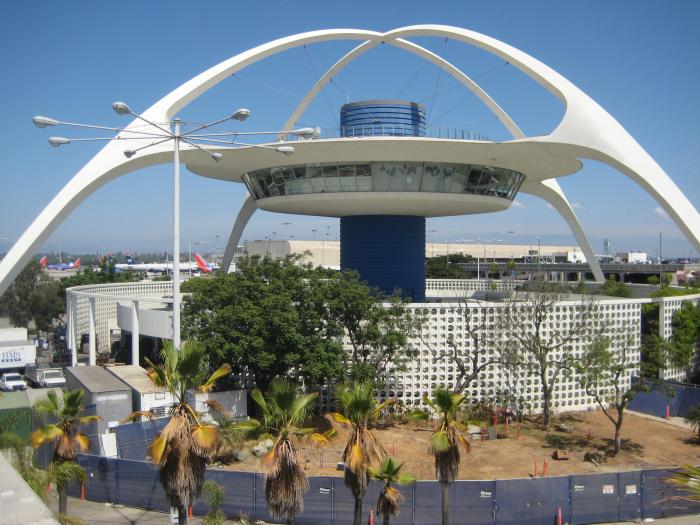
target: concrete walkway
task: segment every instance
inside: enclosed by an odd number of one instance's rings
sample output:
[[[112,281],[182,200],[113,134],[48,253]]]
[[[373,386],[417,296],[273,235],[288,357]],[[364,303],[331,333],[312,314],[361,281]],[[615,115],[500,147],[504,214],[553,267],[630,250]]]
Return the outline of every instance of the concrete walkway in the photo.
[[[87,524],[110,525],[170,525],[170,519],[167,514],[128,507],[115,506],[89,501],[83,501],[73,498],[69,498],[68,509],[68,514],[82,518]],[[653,523],[661,525],[700,525],[700,515],[687,516],[653,520],[643,523]],[[229,525],[248,525],[253,523],[235,520],[225,522]],[[202,519],[195,517],[188,522],[192,525],[201,525]],[[50,501],[49,506],[53,511],[57,511],[57,501]],[[619,522],[609,525],[628,525],[636,522]],[[257,521],[256,524],[262,524],[265,522]],[[301,521],[299,525],[304,525]]]
[[[666,424],[677,427],[686,429],[692,432],[692,426],[682,417],[672,417],[667,419],[663,417],[659,417],[639,412],[631,411],[630,409],[629,413],[639,417]]]

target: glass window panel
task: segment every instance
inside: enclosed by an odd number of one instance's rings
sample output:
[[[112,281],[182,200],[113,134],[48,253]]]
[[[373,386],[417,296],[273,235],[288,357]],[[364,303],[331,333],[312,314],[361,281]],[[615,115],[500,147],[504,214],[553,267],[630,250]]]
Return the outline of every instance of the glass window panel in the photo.
[[[425,163],[424,168],[421,187],[421,191],[428,192],[434,192],[438,191],[438,186],[441,175],[440,171],[440,166],[435,164]]]
[[[478,186],[482,170],[481,166],[472,166],[470,169],[465,189],[465,193],[477,193],[478,189]]]
[[[374,163],[371,165],[372,177],[372,187],[373,191],[388,191],[389,187],[389,179],[392,166],[391,164],[379,163]]]
[[[322,168],[320,164],[312,164],[306,166],[306,178],[311,179],[318,178],[322,178]]]
[[[337,164],[327,164],[323,166],[323,173],[325,181],[326,191],[329,192],[336,192],[340,191],[340,181],[338,173],[338,168]]]
[[[389,190],[392,191],[402,192],[405,191],[406,183],[406,175],[405,164],[401,163],[393,163],[391,164],[386,164],[389,168]]]
[[[406,191],[415,192],[420,191],[420,187],[423,169],[422,164],[410,163],[405,166],[406,176]]]
[[[371,168],[370,164],[356,164],[355,169],[357,180],[357,191],[372,191],[372,181]]]
[[[455,165],[449,189],[450,192],[455,193],[462,193],[467,179],[468,171],[468,166],[464,165]]]

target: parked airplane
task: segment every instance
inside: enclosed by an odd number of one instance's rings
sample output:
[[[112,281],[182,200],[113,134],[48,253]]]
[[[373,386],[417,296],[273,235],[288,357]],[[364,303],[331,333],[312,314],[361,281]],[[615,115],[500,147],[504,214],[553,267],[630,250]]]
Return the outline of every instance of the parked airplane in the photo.
[[[80,258],[77,258],[74,262],[68,263],[47,264],[48,256],[44,255],[41,259],[40,262],[42,269],[49,270],[64,270],[77,269],[81,267]]]
[[[115,269],[119,271],[137,271],[153,273],[172,273],[174,264],[170,261],[163,263],[138,263],[130,256],[126,256],[126,263],[120,263],[115,265]],[[210,273],[218,267],[214,265],[209,265],[199,253],[195,253],[195,262],[192,263],[184,261],[180,263],[180,272],[195,272]]]

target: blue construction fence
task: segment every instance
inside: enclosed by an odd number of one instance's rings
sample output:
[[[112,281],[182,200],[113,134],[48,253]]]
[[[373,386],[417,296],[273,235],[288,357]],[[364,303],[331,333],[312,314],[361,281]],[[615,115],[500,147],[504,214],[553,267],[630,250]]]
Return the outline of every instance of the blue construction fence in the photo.
[[[672,382],[665,382],[660,385],[650,385],[649,391],[638,393],[630,402],[628,408],[633,411],[639,412],[659,417],[666,417],[668,408],[669,415],[672,417],[687,417],[690,410],[694,407],[700,404],[700,387],[696,385]]]
[[[457,481],[451,486],[449,495],[450,523],[457,525],[554,525],[560,508],[564,524],[584,524],[666,517],[700,513],[700,504],[687,500],[682,490],[668,483],[672,470],[643,470],[628,472],[529,479],[470,481]],[[158,471],[149,462],[80,455],[78,461],[87,472],[86,499],[168,512],[169,507],[159,480]],[[296,523],[314,525],[350,525],[353,520],[354,499],[340,477],[310,477],[303,510]],[[208,469],[206,477],[222,485],[225,493],[222,511],[229,517],[246,516],[255,520],[273,521],[266,508],[264,476],[254,473]],[[399,515],[390,520],[394,525],[438,525],[441,521],[441,485],[434,481],[419,481],[409,486],[399,487],[404,497]],[[365,517],[375,507],[382,483],[373,481],[368,488],[363,503]],[[204,515],[209,509],[201,497],[192,511],[197,515]],[[79,487],[72,487],[72,496],[80,495]]]

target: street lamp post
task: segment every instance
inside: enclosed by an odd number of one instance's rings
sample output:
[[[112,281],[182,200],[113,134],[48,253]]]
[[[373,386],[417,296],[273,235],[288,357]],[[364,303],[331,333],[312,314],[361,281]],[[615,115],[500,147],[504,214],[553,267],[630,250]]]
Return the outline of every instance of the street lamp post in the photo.
[[[198,133],[211,127],[232,120],[243,122],[251,115],[250,109],[240,108],[228,116],[206,124],[198,125],[191,129],[182,132],[182,121],[178,118],[164,124],[155,123],[136,113],[125,102],[114,102],[112,108],[119,115],[130,115],[148,124],[149,128],[145,130],[84,124],[61,121],[43,116],[34,116],[33,121],[38,128],[52,127],[60,125],[119,133],[115,136],[91,138],[70,138],[53,136],[49,138],[50,146],[57,147],[75,142],[109,141],[124,140],[134,141],[143,140],[148,141],[145,145],[132,149],[128,149],[123,152],[126,157],[130,159],[139,152],[172,140],[173,144],[173,245],[173,345],[179,349],[181,344],[180,323],[180,306],[181,302],[180,285],[180,143],[184,142],[191,147],[206,152],[215,162],[224,158],[221,153],[211,151],[200,143],[205,143],[230,147],[245,146],[272,149],[285,155],[292,155],[295,147],[286,145],[281,146],[245,143],[235,140],[240,136],[273,134],[271,135],[289,134],[306,138],[316,137],[317,131],[313,128],[302,128],[290,131]]]

